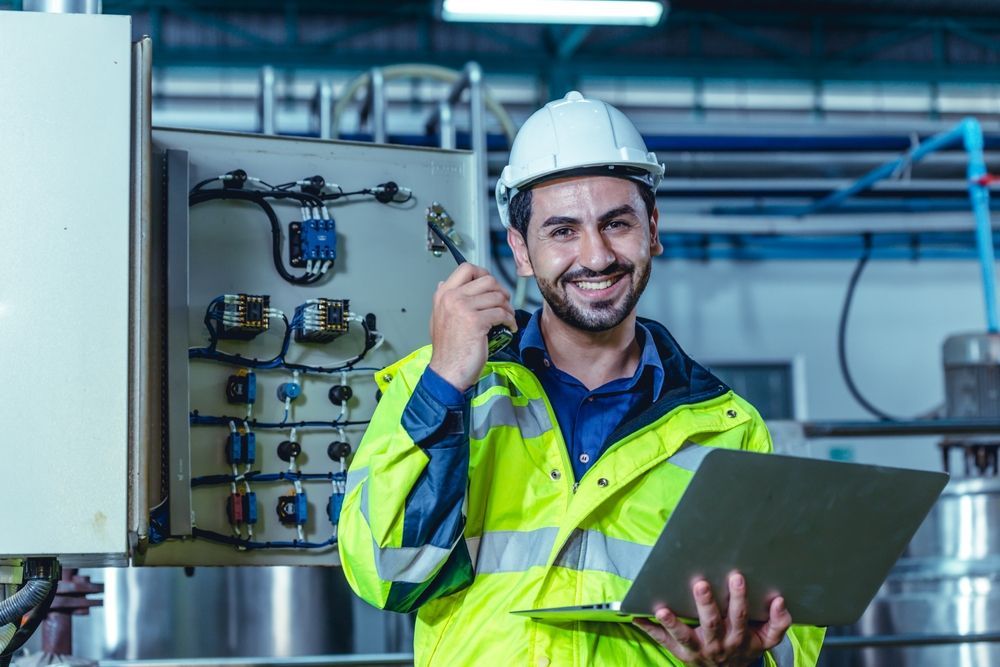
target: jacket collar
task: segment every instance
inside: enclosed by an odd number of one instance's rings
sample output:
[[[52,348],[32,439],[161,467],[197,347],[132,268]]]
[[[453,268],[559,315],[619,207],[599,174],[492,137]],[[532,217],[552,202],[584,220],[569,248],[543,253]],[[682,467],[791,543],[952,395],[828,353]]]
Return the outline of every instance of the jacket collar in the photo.
[[[637,320],[645,326],[652,336],[664,370],[664,384],[658,400],[640,417],[657,418],[671,409],[682,404],[699,402],[726,393],[730,388],[703,366],[687,355],[666,328],[656,321],[641,317]],[[505,361],[523,364],[521,353],[521,336],[531,317],[531,313],[519,309],[515,314],[518,330],[512,343],[492,358],[497,361]]]

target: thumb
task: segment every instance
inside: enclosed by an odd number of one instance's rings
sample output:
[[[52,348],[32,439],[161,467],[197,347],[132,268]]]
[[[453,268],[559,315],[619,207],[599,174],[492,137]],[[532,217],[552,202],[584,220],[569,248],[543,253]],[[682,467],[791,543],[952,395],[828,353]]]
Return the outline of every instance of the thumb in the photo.
[[[786,632],[791,625],[792,619],[791,615],[785,606],[783,597],[776,597],[770,605],[768,621],[761,626],[757,633],[765,650],[772,648],[782,641]]]

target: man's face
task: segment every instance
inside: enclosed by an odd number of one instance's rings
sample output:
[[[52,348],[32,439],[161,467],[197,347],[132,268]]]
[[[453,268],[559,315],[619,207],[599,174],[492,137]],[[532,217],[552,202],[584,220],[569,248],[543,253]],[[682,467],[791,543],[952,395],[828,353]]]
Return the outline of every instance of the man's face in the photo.
[[[621,178],[598,176],[583,176],[554,180],[532,188],[531,216],[525,237],[510,229],[507,237],[514,253],[519,275],[535,277],[543,298],[556,316],[573,327],[590,332],[606,331],[620,324],[633,310],[648,281],[652,256],[662,254],[657,232],[657,210],[649,217],[636,184]]]

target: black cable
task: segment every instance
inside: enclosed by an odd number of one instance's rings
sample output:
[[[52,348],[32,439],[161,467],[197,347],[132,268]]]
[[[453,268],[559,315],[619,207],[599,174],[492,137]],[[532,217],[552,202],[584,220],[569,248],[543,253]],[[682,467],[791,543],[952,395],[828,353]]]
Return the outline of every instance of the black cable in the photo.
[[[368,188],[360,190],[346,192],[342,191],[321,195],[320,198],[324,201],[336,200],[345,197],[355,195],[369,195],[374,196],[375,193]]]
[[[269,191],[250,191],[256,192],[265,198],[284,199],[292,199],[304,205],[321,207],[323,203],[321,198],[311,194],[300,192],[280,190],[281,189],[273,189]]]
[[[283,279],[292,284],[300,285],[316,283],[323,274],[304,274],[296,276],[286,270],[282,257],[281,229],[280,222],[274,209],[265,199],[265,193],[236,189],[214,189],[212,190],[193,190],[189,196],[189,206],[193,207],[204,202],[215,200],[234,200],[250,202],[260,207],[267,217],[271,227],[272,241],[272,257],[275,269]],[[300,193],[268,193],[274,196],[296,194]]]
[[[869,232],[864,237],[864,249],[850,279],[840,315],[838,330],[838,356],[841,373],[850,392],[860,405],[879,420],[886,421],[898,421],[898,419],[891,416],[877,408],[863,396],[853,380],[848,365],[846,355],[846,331],[849,313],[856,287],[860,277],[871,256],[872,250],[872,236]]]
[[[52,583],[51,589],[46,596],[28,615],[28,620],[20,627],[0,654],[0,667],[6,667],[10,664],[13,654],[19,650],[31,637],[46,616],[57,594],[59,580],[61,576],[61,568],[55,560],[49,579]]]
[[[215,176],[216,177],[211,177],[203,180],[199,182],[194,186],[192,187],[191,192],[199,191],[203,187],[208,184],[214,181],[219,180],[219,177]]]
[[[282,359],[282,367],[291,370],[298,370],[306,372],[327,373],[334,373],[349,370],[358,363],[364,360],[369,351],[374,348],[378,339],[376,333],[371,330],[366,322],[365,318],[361,318],[361,324],[364,331],[364,346],[361,352],[354,357],[335,366],[329,367],[317,366],[287,362]]]

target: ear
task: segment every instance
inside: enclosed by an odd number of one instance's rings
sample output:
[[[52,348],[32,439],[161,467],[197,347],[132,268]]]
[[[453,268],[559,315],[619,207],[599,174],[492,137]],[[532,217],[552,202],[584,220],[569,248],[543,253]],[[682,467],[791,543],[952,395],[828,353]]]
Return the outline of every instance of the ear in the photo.
[[[649,222],[650,244],[650,252],[651,256],[659,256],[665,251],[659,237],[658,228],[658,216],[659,218],[658,208],[654,206],[651,213]]]
[[[508,244],[512,250],[516,265],[518,276],[529,277],[534,275],[527,249],[526,241],[523,235],[518,231],[512,228],[507,228],[507,238]]]

